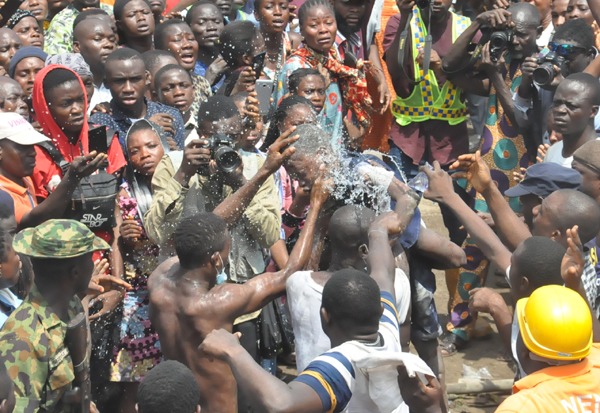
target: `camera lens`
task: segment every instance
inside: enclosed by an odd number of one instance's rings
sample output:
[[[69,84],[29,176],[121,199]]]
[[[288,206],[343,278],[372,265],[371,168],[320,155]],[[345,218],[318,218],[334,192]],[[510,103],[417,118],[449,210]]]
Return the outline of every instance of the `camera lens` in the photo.
[[[547,85],[551,83],[555,76],[554,70],[553,66],[551,62],[545,62],[533,71],[532,77],[534,82],[539,85]]]
[[[214,153],[214,158],[218,166],[222,171],[226,173],[230,173],[234,171],[242,162],[242,160],[238,153],[230,147],[226,146],[219,146]]]

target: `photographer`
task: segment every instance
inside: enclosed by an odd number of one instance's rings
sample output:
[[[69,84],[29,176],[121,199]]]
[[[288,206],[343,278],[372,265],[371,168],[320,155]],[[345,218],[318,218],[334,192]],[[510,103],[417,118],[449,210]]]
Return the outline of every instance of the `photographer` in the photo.
[[[470,73],[471,83],[481,89],[479,93],[489,96],[487,116],[480,146],[482,157],[491,170],[495,180],[502,192],[515,184],[513,173],[522,165],[527,165],[528,161],[523,138],[516,126],[511,90],[514,90],[521,81],[521,64],[526,56],[530,56],[537,51],[536,40],[542,29],[538,10],[533,5],[526,3],[511,4],[508,10],[498,9],[485,12],[479,15],[470,26],[456,41],[450,51],[443,60],[443,69],[448,73]],[[464,318],[464,309],[468,300],[460,296],[460,291],[467,291],[483,284],[488,268],[488,262],[468,237],[463,246],[473,260],[469,261],[468,268],[461,268],[457,292],[453,298],[451,321],[448,326],[452,334],[444,336],[442,340],[442,347],[447,354],[451,354],[466,346],[471,336],[477,313],[472,313]],[[474,56],[480,55],[478,59],[469,54],[471,43],[480,30],[489,41],[485,44],[476,46]],[[487,206],[481,194],[476,194],[474,208],[481,212],[487,212]],[[520,206],[513,202],[511,206],[516,209]]]
[[[255,257],[256,245],[250,247],[249,243],[257,243],[260,247],[268,249],[279,239],[281,223],[279,199],[270,195],[275,193],[273,175],[264,171],[267,165],[263,165],[252,179],[246,181],[242,172],[242,161],[232,147],[243,133],[242,118],[232,98],[217,95],[210,98],[200,106],[197,131],[200,139],[188,139],[185,149],[166,154],[157,167],[152,180],[153,202],[144,217],[149,238],[161,246],[161,254],[163,258],[173,254],[172,238],[175,227],[182,218],[198,212],[211,211],[223,218],[230,227],[235,227],[234,232],[241,231],[247,235],[234,237],[240,243],[232,246],[233,255],[229,270],[229,279],[242,282],[261,272],[262,257]],[[229,140],[231,146],[225,144]]]
[[[525,58],[522,67],[523,76],[521,84],[513,97],[516,121],[520,128],[526,132],[529,141],[527,146],[530,157],[535,154],[539,145],[543,143],[548,143],[547,119],[550,112],[554,95],[558,84],[565,78],[571,74],[582,72],[589,65],[596,55],[594,47],[594,34],[590,26],[582,18],[568,21],[557,29],[552,42],[549,43],[547,51]]]

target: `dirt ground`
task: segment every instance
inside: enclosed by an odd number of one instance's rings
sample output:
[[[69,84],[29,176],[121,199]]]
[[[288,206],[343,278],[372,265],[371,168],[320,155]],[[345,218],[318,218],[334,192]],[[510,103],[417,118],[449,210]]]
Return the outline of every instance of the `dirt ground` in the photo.
[[[476,370],[486,367],[493,379],[512,379],[514,374],[511,368],[504,358],[503,346],[492,319],[489,315],[480,315],[484,320],[488,320],[491,324],[493,331],[490,338],[473,340],[467,349],[452,356],[444,358],[447,383],[457,383],[462,375],[464,366],[468,366]],[[488,394],[477,397],[471,395],[455,398],[451,397],[451,409],[453,413],[472,412],[493,412],[497,406],[506,396],[495,394]],[[439,209],[436,204],[423,200],[420,207],[424,220],[429,228],[441,234],[447,235],[447,231],[443,224]],[[447,322],[448,316],[447,306],[448,298],[448,292],[443,271],[436,271],[437,290],[435,296],[436,303],[442,326]],[[495,283],[503,278],[491,274],[486,281],[486,286],[496,289],[507,299],[509,291],[505,288],[498,288]]]

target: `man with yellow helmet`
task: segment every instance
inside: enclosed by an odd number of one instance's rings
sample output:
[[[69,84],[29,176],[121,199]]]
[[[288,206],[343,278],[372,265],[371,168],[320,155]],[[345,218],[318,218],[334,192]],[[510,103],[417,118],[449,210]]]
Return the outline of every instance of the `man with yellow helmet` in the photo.
[[[555,285],[548,285],[535,290],[530,297],[519,300],[516,306],[516,315],[519,325],[519,337],[517,343],[518,359],[528,375],[514,384],[512,396],[502,403],[496,412],[529,412],[580,411],[581,406],[596,406],[600,401],[600,365],[598,361],[600,353],[600,345],[593,344],[592,317],[588,304],[578,293],[569,288]]]

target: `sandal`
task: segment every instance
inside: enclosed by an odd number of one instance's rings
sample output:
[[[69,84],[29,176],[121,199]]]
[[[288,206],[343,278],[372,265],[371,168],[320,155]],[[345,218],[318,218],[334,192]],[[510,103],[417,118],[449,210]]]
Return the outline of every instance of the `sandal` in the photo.
[[[468,343],[467,341],[452,333],[447,331],[440,339],[440,351],[443,357],[449,357],[455,354],[459,351],[464,349]]]

